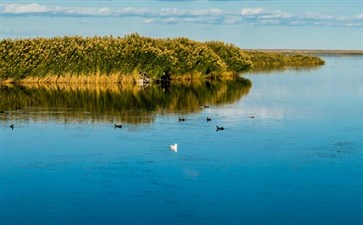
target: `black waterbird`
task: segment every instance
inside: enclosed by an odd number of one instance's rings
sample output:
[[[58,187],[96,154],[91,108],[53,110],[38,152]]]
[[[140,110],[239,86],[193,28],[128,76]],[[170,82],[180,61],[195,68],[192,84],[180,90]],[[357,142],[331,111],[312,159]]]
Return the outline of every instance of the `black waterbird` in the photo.
[[[216,131],[220,130],[224,130],[224,127],[222,127],[216,126],[217,130]]]
[[[120,124],[121,125],[115,124],[114,125],[115,130],[117,128],[122,128],[122,125]]]

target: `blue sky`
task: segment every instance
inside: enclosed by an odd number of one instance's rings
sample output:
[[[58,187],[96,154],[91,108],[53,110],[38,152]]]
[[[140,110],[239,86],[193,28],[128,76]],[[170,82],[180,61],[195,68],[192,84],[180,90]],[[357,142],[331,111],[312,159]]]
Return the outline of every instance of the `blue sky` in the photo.
[[[28,0],[18,1],[1,0],[1,38],[48,37],[70,35],[79,35],[86,36],[105,35],[122,36],[129,33],[136,32],[142,35],[156,37],[177,37],[182,36],[201,41],[212,40],[220,40],[233,43],[242,48],[285,49],[363,49],[363,1],[359,0],[336,1],[326,0],[315,1],[311,0],[294,0],[290,1],[282,0],[231,1],[225,0],[180,0],[176,1],[158,0],[135,0],[131,1],[119,0],[96,0],[90,1],[78,0],[41,0],[36,1]]]

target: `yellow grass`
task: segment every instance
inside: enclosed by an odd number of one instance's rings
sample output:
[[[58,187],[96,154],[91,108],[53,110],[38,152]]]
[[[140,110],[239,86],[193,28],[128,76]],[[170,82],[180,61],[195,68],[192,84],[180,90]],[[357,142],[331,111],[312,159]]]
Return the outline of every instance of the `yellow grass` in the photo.
[[[98,72],[95,74],[83,74],[79,75],[75,74],[53,75],[49,75],[42,77],[28,76],[22,79],[18,79],[16,80],[12,79],[0,80],[0,84],[16,83],[23,84],[83,84],[91,84],[89,85],[98,84],[102,84],[107,83],[111,84],[132,85],[137,85],[139,80],[139,71],[135,71],[131,74],[126,75],[121,73],[114,73],[106,75]],[[171,80],[176,82],[196,80],[202,80],[206,78],[201,72],[196,72],[191,74],[186,74],[172,75]],[[224,72],[217,75],[213,75],[213,77],[219,80],[231,80],[236,78],[236,73],[230,72]]]
[[[53,83],[60,84],[64,83],[68,84],[72,83],[83,84],[106,83],[132,84],[136,84],[138,81],[138,75],[137,70],[131,74],[126,75],[121,73],[105,74],[100,74],[99,72],[95,74],[81,74],[83,75],[66,74],[58,76],[59,75],[48,75],[44,77],[39,77],[29,76],[22,79],[18,79],[16,80],[12,79],[0,80],[0,84],[13,83],[22,83],[20,84],[29,83]]]

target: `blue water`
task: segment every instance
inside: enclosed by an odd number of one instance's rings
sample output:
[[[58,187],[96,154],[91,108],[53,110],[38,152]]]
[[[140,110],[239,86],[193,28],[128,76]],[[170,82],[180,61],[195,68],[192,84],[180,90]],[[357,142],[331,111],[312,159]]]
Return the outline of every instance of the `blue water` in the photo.
[[[112,123],[83,120],[63,124],[57,119],[1,120],[0,142],[1,156],[1,224],[189,224],[346,224],[363,224],[363,57],[325,57],[326,66],[308,70],[296,68],[281,71],[244,74],[254,84],[248,95],[234,103],[215,105],[193,114],[182,114],[187,121],[178,123],[178,112],[157,114],[152,124],[124,124],[123,129],[114,129]],[[178,152],[169,151],[168,144],[178,143]],[[216,132],[215,125],[224,126],[225,130]],[[15,130],[8,128],[11,123],[15,124]],[[212,117],[212,121],[207,123],[206,116]]]

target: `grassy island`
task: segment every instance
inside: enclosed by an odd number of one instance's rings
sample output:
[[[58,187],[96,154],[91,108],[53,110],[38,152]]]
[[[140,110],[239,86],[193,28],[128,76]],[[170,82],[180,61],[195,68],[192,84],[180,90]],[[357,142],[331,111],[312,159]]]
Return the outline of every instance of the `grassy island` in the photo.
[[[46,82],[105,82],[136,83],[142,74],[152,81],[156,81],[163,77],[167,77],[173,80],[189,80],[198,78],[222,80],[235,78],[241,73],[257,67],[322,65],[324,61],[317,57],[305,55],[250,51],[243,50],[234,45],[218,41],[200,42],[184,38],[169,38],[161,39],[144,37],[134,33],[123,37],[76,37],[35,38],[25,39],[4,39],[0,41],[0,81]]]

